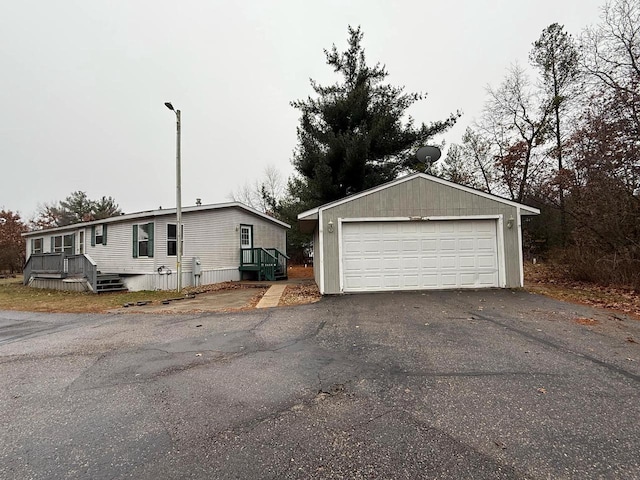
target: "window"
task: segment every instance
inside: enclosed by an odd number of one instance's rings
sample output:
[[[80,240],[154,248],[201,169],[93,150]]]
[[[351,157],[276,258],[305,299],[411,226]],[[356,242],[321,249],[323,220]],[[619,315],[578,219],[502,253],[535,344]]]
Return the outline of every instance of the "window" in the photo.
[[[78,232],[78,238],[79,254],[84,254],[84,236],[85,234],[83,230],[82,230]]]
[[[68,234],[66,235],[60,235],[52,237],[52,252],[57,253],[65,253],[71,255],[73,254],[74,246],[74,234]]]
[[[91,227],[91,245],[94,246],[99,244],[106,245],[107,243],[107,225],[97,225]]]
[[[252,231],[253,227],[250,225],[240,225],[240,234],[241,248],[253,248]]]
[[[43,240],[42,238],[38,238],[36,239],[32,239],[31,242],[31,254],[36,254],[43,253]]]
[[[154,253],[154,222],[150,222],[145,224],[139,224],[133,225],[133,258],[142,257],[153,257]]]
[[[149,233],[149,227],[148,223],[143,225],[138,225],[138,255],[143,257],[148,256]]]
[[[177,224],[167,224],[167,256],[177,256]],[[184,225],[181,225],[181,231],[182,235],[181,242],[181,251],[184,255]]]

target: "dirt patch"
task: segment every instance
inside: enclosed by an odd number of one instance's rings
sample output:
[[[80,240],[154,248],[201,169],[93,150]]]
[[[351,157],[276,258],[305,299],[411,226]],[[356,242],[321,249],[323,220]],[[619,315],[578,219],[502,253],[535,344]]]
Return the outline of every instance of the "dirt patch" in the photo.
[[[306,267],[303,265],[293,265],[288,267],[288,277],[291,279],[314,279],[314,273],[313,266],[307,265]]]
[[[113,310],[114,313],[123,313],[182,314],[195,314],[209,312],[234,312],[254,309],[268,288],[260,285],[242,285],[232,282],[226,282],[226,285],[219,284],[200,287],[192,287],[188,290],[200,290],[198,294],[190,293],[183,297],[168,297],[164,300],[153,301],[143,305],[134,305]]]
[[[560,276],[545,264],[537,264],[525,263],[525,289],[531,292],[562,300],[627,314],[640,320],[640,293],[634,289],[621,286],[603,286],[591,283],[570,281]]]
[[[183,293],[189,295],[194,294],[198,294],[214,292],[226,290],[232,290],[248,288],[264,289],[267,288],[263,285],[255,284],[244,284],[239,282],[231,281],[219,283],[198,286],[196,287],[187,287],[183,289]]]
[[[314,303],[320,300],[321,296],[317,286],[318,285],[312,284],[288,285],[279,301],[279,306],[285,306],[300,305]]]

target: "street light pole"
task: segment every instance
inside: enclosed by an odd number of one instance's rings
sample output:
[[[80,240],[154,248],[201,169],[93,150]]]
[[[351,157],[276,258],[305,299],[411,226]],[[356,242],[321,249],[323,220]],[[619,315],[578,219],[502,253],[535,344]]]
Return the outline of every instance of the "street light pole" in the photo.
[[[177,124],[176,125],[176,218],[177,224],[176,228],[177,244],[176,252],[177,260],[177,291],[181,293],[182,287],[182,231],[181,186],[181,114],[180,110],[175,110],[171,102],[165,102],[166,107],[175,112]]]

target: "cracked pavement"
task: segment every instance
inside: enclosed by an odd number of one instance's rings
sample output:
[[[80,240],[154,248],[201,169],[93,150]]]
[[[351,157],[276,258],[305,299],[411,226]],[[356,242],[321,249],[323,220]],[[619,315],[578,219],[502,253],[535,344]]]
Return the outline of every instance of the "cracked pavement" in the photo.
[[[0,478],[230,478],[446,478],[640,478],[640,343],[640,321],[519,291],[494,290],[380,294],[328,297],[313,305],[244,312],[189,315],[77,315],[0,312]],[[594,319],[588,327],[575,321],[581,317]]]

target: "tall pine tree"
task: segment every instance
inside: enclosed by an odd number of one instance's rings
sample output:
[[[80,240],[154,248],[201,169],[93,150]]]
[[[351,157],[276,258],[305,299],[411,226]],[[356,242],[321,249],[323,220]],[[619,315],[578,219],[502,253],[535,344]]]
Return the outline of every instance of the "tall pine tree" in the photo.
[[[348,49],[340,53],[336,46],[325,52],[327,63],[341,78],[334,85],[322,86],[310,80],[315,96],[292,102],[292,106],[300,110],[301,118],[297,132],[298,146],[294,154],[293,164],[298,174],[290,181],[289,194],[300,202],[301,210],[335,200],[394,179],[403,171],[411,169],[414,151],[436,135],[442,133],[452,126],[459,116],[459,112],[442,121],[415,126],[412,117],[406,117],[407,108],[424,97],[419,93],[406,93],[403,88],[384,83],[388,74],[384,66],[378,63],[373,66],[367,65],[364,50],[361,44],[363,36],[361,29],[349,27]]]

